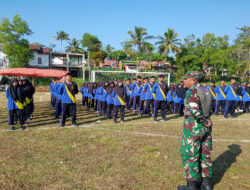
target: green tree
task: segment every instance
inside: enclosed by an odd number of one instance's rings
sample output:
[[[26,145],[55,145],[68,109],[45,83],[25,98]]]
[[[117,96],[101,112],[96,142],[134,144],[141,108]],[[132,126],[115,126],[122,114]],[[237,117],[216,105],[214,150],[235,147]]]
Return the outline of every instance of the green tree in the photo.
[[[158,48],[158,52],[165,55],[165,63],[169,53],[171,52],[176,54],[181,52],[181,50],[180,45],[181,47],[180,39],[176,38],[178,37],[178,33],[175,32],[174,29],[167,28],[169,29],[165,32],[163,37],[161,36],[157,36],[156,39],[160,40],[156,42],[155,45],[159,45]]]
[[[62,42],[65,40],[69,40],[69,34],[68,34],[62,30],[57,32],[57,36],[56,37],[55,36],[56,40],[60,40],[61,46],[61,53],[62,51]]]
[[[108,60],[109,58],[110,60],[110,55],[114,49],[109,43],[105,48],[104,51],[106,52]]]
[[[127,56],[125,52],[121,50],[117,50],[112,52],[111,51],[110,57],[111,59],[118,60],[126,60]]]
[[[3,51],[7,56],[8,59],[10,63],[10,67],[26,67],[27,63],[33,58],[33,54],[29,47],[29,41],[24,38],[26,35],[30,35],[32,32],[30,28],[29,27],[28,23],[20,18],[18,14],[13,17],[12,23],[8,18],[4,18],[1,20],[0,27],[0,41],[3,45]]]
[[[85,33],[82,38],[81,43],[83,48],[87,48],[87,51],[93,52],[95,51],[99,51],[101,47],[101,45],[102,45],[100,40],[99,40],[97,36],[89,34],[90,33]]]
[[[80,46],[80,41],[76,40],[78,39],[73,38],[68,44],[67,48],[66,46],[66,51],[72,53],[84,53],[83,49],[82,49],[78,46]]]
[[[152,46],[152,44],[146,41],[153,38],[153,36],[148,35],[146,29],[140,26],[135,26],[134,31],[130,30],[127,33],[129,34],[131,38],[123,43],[127,43],[133,45],[131,46],[137,47],[138,51],[138,52],[143,53],[145,51],[145,47]]]

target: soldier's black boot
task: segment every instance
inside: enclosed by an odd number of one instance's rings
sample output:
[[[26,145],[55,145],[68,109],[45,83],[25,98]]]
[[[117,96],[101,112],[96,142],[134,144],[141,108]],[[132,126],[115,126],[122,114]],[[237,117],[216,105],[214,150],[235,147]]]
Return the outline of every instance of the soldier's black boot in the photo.
[[[212,188],[210,184],[210,181],[208,177],[204,178],[202,178],[201,188],[204,190],[212,190]]]
[[[197,182],[195,181],[187,181],[187,186],[178,186],[178,188],[176,189],[181,190],[200,190],[200,188]]]

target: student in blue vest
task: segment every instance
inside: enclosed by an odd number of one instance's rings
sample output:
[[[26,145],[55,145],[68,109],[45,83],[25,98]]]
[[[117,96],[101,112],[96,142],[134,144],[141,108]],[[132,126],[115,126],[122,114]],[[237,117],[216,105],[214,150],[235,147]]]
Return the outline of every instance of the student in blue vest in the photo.
[[[159,82],[154,84],[153,89],[152,87],[152,92],[155,93],[155,101],[153,117],[153,121],[156,122],[157,122],[158,110],[161,109],[161,121],[166,122],[166,107],[167,109],[166,95],[168,91],[168,86],[164,81],[164,75],[159,75],[158,80]]]
[[[145,110],[146,118],[148,118],[152,116],[151,113],[153,113],[154,105],[154,99],[155,95],[152,91],[153,86],[155,83],[155,77],[153,76],[151,77],[150,78],[150,82],[145,84],[144,87],[144,91],[146,94],[146,98],[145,96],[146,101]]]
[[[56,97],[55,116],[56,119],[59,118],[60,115],[62,115],[62,95],[58,92],[60,91],[58,91],[60,87],[65,80],[65,76],[63,76],[54,86],[54,92]]]
[[[230,80],[230,84],[225,88],[224,92],[226,95],[226,104],[224,112],[224,117],[225,119],[232,118],[236,118],[236,116],[234,115],[236,107],[236,100],[237,96],[236,92],[237,88],[236,81],[234,78]],[[227,115],[230,113],[230,116]]]
[[[250,105],[250,83],[246,83],[243,90],[243,113],[250,113],[250,107],[249,109]]]
[[[134,84],[133,82],[133,86],[132,86],[134,98],[133,105],[133,110],[134,114],[136,112],[136,108],[138,108],[140,101],[140,93],[139,89],[140,91],[140,87],[142,84],[142,77],[138,75],[136,78],[137,80]]]
[[[107,114],[107,118],[109,121],[112,117],[111,113],[112,113],[114,102],[114,100],[112,96],[113,91],[114,87],[114,83],[112,80],[106,89],[106,99],[107,109],[106,116]]]
[[[169,90],[167,94],[167,109],[168,111],[173,113],[174,111],[174,98],[175,88],[175,84],[173,84],[175,83],[171,84]]]
[[[224,113],[225,103],[226,99],[226,95],[225,95],[224,91],[226,87],[225,82],[226,81],[222,80],[220,81],[220,85],[219,85],[215,88],[214,93],[216,93],[216,102],[214,111],[214,115],[218,115],[218,114],[221,110],[221,113]]]
[[[96,113],[97,113],[101,114],[101,110],[100,99],[99,98],[101,94],[100,92],[101,90],[101,85],[99,81],[97,84],[97,87],[95,91],[95,95],[94,98],[96,102],[97,108],[95,109]]]
[[[213,98],[212,100],[211,109],[213,114],[215,110],[216,100],[216,95],[217,97],[215,90],[216,86],[215,88],[215,82],[214,81],[210,81],[210,85],[206,87],[211,93]]]
[[[184,87],[184,86],[183,82],[181,82],[177,85],[176,90],[176,95],[179,99],[178,109],[180,117],[181,116],[183,116],[184,102],[186,91]]]
[[[64,127],[65,125],[65,123],[67,112],[69,112],[71,117],[73,127],[74,126],[78,126],[76,122],[76,100],[75,96],[78,92],[78,88],[77,84],[71,81],[72,77],[70,73],[67,73],[65,79],[65,83],[64,81],[60,87],[59,86],[58,92],[62,97],[62,110],[61,125],[59,126]]]
[[[138,116],[142,116],[140,115],[145,114],[144,105],[146,98],[146,94],[144,89],[144,85],[148,83],[148,78],[143,78],[143,83],[140,87],[139,91],[140,95],[140,101],[138,109]]]
[[[86,104],[86,83],[84,83],[80,89],[80,91],[82,94],[82,105],[85,106]]]
[[[237,93],[236,102],[236,110],[238,111],[243,110],[243,97],[242,99],[243,91],[243,87],[241,83],[239,83],[237,84],[236,95]]]
[[[126,91],[127,97],[126,98],[126,102],[125,109],[130,110],[130,100],[131,90],[129,89],[130,85],[130,79],[126,79],[124,86],[124,87]]]
[[[133,107],[134,99],[134,93],[133,86],[136,81],[136,79],[133,79],[133,81],[131,85],[130,83],[129,90],[131,91],[129,103],[129,110]]]
[[[54,108],[55,108],[55,102],[54,89],[55,80],[53,78],[52,81],[49,85],[49,87],[51,94],[51,107]]]
[[[16,79],[11,79],[9,87],[6,92],[6,97],[8,100],[8,104],[9,116],[8,123],[11,127],[11,130],[15,130],[15,115],[16,115],[20,125],[20,129],[23,130],[26,128],[22,125],[24,125],[24,121],[23,104],[24,100],[21,88],[19,87],[18,80]]]
[[[101,85],[101,87],[99,97],[101,107],[100,111],[100,115],[105,116],[106,116],[106,111],[107,107],[105,106],[107,106],[106,101],[106,94],[107,94],[106,90],[109,85],[109,82],[108,81],[104,81]]]
[[[124,119],[125,115],[125,106],[126,96],[126,92],[124,88],[123,83],[122,81],[117,81],[117,85],[114,88],[113,93],[112,91],[112,96],[114,99],[114,104],[113,117],[115,125],[117,122],[117,118],[119,110],[120,110],[120,118],[122,123],[126,122],[125,121]]]

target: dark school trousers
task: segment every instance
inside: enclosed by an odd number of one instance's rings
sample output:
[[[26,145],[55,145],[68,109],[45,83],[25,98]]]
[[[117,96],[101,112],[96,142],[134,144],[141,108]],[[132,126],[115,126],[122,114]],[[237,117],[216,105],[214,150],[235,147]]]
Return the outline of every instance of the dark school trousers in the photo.
[[[138,109],[138,114],[145,114],[144,107],[145,100],[140,100],[139,106]]]
[[[226,104],[224,112],[224,117],[225,117],[230,113],[231,116],[234,115],[236,107],[236,101],[234,101],[228,100],[230,101],[226,101]]]
[[[154,105],[154,99],[147,99],[146,101],[145,110],[145,114],[150,115],[151,115],[151,109],[153,113]]]
[[[107,110],[106,115],[108,119],[111,119],[111,115],[113,108],[113,104],[107,104]]]
[[[120,117],[121,121],[124,121],[125,111],[125,105],[114,105],[113,108],[113,117],[114,121],[117,121],[117,118],[119,110],[120,110]]]
[[[245,113],[246,112],[250,112],[250,108],[249,110],[250,105],[250,101],[243,101],[243,112]]]
[[[19,123],[21,126],[24,125],[24,110],[16,109],[12,110],[9,110],[9,115],[8,124],[10,125],[14,125],[15,118],[15,114],[17,118],[19,122]]]
[[[225,102],[227,101],[223,100],[219,100],[217,101],[216,101],[214,113],[216,115],[221,111],[223,114],[224,112],[225,106]]]
[[[126,96],[126,100],[125,105],[126,109],[128,109],[129,111],[130,107],[130,96]]]
[[[64,125],[65,125],[65,122],[67,114],[68,113],[70,114],[72,122],[72,124],[76,124],[76,104],[72,103],[63,103],[62,106],[62,111],[61,124]]]
[[[156,100],[155,102],[154,109],[154,119],[157,119],[158,113],[159,108],[161,111],[161,117],[162,119],[166,119],[166,114],[167,102],[165,101],[160,101]]]
[[[139,105],[140,100],[140,96],[134,96],[133,107],[133,111],[137,110],[136,109]]]

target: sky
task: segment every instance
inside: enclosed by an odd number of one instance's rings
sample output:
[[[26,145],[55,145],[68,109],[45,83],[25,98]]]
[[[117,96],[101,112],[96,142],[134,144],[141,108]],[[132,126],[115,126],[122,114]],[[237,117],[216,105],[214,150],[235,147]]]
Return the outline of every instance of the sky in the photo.
[[[0,17],[8,17],[11,21],[15,14],[19,14],[21,18],[27,21],[33,33],[27,37],[30,43],[38,42],[47,46],[51,44],[56,44],[56,49],[60,50],[60,43],[54,39],[57,31],[63,30],[68,33],[70,38],[82,39],[82,35],[87,32],[97,36],[102,42],[104,46],[109,44],[116,49],[122,48],[120,44],[124,40],[129,39],[128,30],[133,30],[135,26],[141,26],[147,29],[148,34],[156,36],[161,35],[169,28],[173,28],[179,34],[179,38],[182,40],[188,35],[193,34],[197,37],[201,37],[208,32],[213,33],[217,36],[229,35],[231,44],[236,37],[239,31],[235,28],[250,24],[250,0],[156,0],[44,0],[40,1],[36,0],[0,0]],[[62,42],[66,46],[67,42]]]

